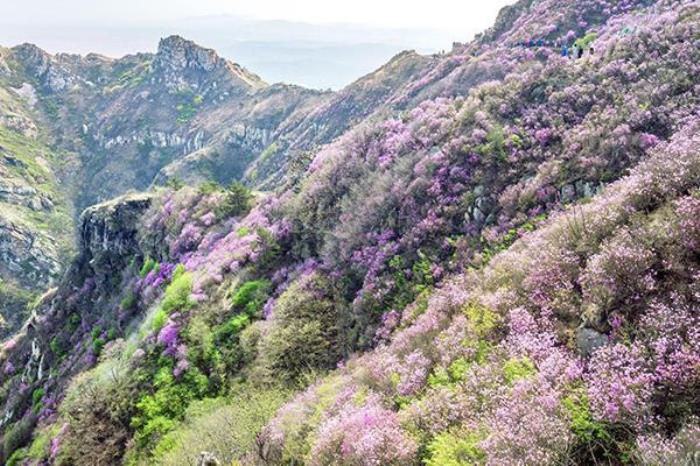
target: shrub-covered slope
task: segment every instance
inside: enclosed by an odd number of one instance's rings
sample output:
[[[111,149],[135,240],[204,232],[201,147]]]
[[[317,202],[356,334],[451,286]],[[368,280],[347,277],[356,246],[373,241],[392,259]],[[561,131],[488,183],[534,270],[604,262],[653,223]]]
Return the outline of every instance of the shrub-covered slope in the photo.
[[[393,465],[538,464],[693,464],[700,449],[700,356],[698,271],[700,255],[700,121],[698,97],[700,10],[698,2],[552,2],[521,1],[501,14],[494,29],[411,74],[377,111],[361,111],[363,121],[308,156],[266,157],[286,174],[275,194],[252,192],[239,183],[223,189],[212,183],[121,198],[88,209],[81,218],[79,255],[55,292],[44,297],[23,329],[1,349],[3,459],[10,464],[197,464],[215,460],[227,464]],[[596,50],[575,61],[549,46],[518,47],[516,43],[538,38],[568,42],[586,37]],[[405,71],[405,56],[388,65]]]

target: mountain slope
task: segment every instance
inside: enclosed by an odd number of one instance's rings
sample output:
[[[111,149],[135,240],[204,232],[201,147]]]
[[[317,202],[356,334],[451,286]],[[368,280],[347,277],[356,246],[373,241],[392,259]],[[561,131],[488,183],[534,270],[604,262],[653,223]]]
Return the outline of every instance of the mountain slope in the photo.
[[[43,162],[31,146],[38,137],[41,150],[54,154],[50,174],[66,180],[62,188],[50,187],[48,195],[18,200],[18,196],[32,197],[31,179],[20,181],[6,170],[2,175],[6,197],[41,210],[40,204],[56,204],[62,219],[54,228],[41,227],[36,221],[6,216],[3,225],[4,263],[3,290],[8,304],[1,312],[13,322],[6,330],[13,331],[26,316],[25,309],[36,294],[45,289],[61,270],[59,264],[72,245],[72,212],[132,190],[146,190],[153,184],[218,182],[224,185],[246,176],[250,184],[272,190],[282,179],[287,162],[338,136],[362,118],[383,105],[387,93],[408,79],[416,69],[427,66],[430,60],[411,53],[345,90],[341,96],[281,84],[269,86],[254,74],[177,35],[162,39],[156,54],[140,54],[113,59],[93,54],[82,56],[63,54],[51,55],[28,43],[2,51],[2,77],[0,87],[3,96],[2,137],[14,139],[12,156]],[[58,240],[56,244],[32,249],[33,238],[45,238],[48,233]],[[36,270],[32,281],[20,276],[20,262]]]
[[[36,109],[36,96],[31,87],[12,80],[8,70],[9,50],[0,49],[0,81],[0,258],[0,336],[7,337],[9,333],[15,331],[28,316],[27,309],[38,293],[51,287],[61,271],[61,263],[68,261],[73,248],[72,233],[73,210],[71,196],[74,188],[71,172],[75,166],[75,154],[55,149],[48,144],[48,137],[43,128],[44,122]]]
[[[493,30],[445,55],[425,58],[406,53],[337,95],[319,95],[279,123],[281,156],[271,149],[248,170],[248,180],[279,180],[276,193],[251,192],[239,185],[161,188],[112,200],[86,210],[80,221],[80,252],[56,290],[38,302],[31,320],[2,348],[3,459],[23,464],[195,464],[210,459],[237,464],[673,464],[692,461],[698,450],[700,362],[697,275],[699,266],[700,106],[698,99],[700,8],[697,2],[554,2],[522,1],[503,12]],[[593,36],[595,52],[577,60],[561,56],[559,48],[516,45],[531,35],[564,42]],[[272,97],[273,86],[254,91]],[[235,110],[211,107],[212,115]]]

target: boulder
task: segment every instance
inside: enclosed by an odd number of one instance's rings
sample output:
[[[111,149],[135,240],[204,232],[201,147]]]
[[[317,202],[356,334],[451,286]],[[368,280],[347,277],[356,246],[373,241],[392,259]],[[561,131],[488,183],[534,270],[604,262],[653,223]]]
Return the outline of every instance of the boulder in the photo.
[[[576,330],[576,345],[579,352],[582,356],[590,356],[596,349],[608,344],[608,336],[587,327],[582,327]]]

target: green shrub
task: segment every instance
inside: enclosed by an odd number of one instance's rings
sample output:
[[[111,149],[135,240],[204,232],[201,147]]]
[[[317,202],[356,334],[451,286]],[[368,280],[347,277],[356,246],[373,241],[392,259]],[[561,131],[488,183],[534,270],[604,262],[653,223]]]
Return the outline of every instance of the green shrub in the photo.
[[[153,447],[155,442],[177,425],[177,421],[181,419],[186,409],[191,402],[204,396],[208,393],[209,384],[206,376],[195,368],[189,369],[179,381],[174,379],[169,367],[163,367],[156,376],[153,384],[156,389],[153,393],[142,396],[136,404],[137,413],[131,420],[130,424],[136,431],[134,438],[138,447],[144,450],[149,450]]]
[[[500,317],[488,308],[480,304],[475,303],[471,303],[465,306],[464,311],[469,320],[470,325],[474,332],[481,337],[487,336],[490,332],[496,328],[500,321]]]
[[[589,33],[588,33],[584,36],[576,40],[574,44],[575,45],[581,48],[585,49],[589,47],[591,43],[597,39],[597,33],[593,32]]]
[[[176,177],[171,177],[173,178],[168,178],[165,184],[168,188],[173,190],[174,191],[178,191],[183,188],[185,184],[180,178]]]
[[[265,376],[296,384],[304,374],[315,369],[330,369],[335,365],[345,346],[340,336],[340,331],[342,310],[337,301],[325,296],[326,281],[315,276],[300,283],[294,283],[280,296],[276,303],[274,323],[267,333],[262,336],[259,346],[260,365]]]
[[[250,322],[250,318],[245,314],[240,314],[235,316],[228,321],[224,324],[215,330],[215,340],[220,341],[227,339],[239,334]]]
[[[26,449],[26,458],[32,460],[33,464],[42,464],[43,460],[47,459],[50,453],[50,447],[51,439],[57,435],[61,427],[58,422],[50,427],[39,430],[35,434],[33,441]]]
[[[94,368],[79,375],[73,380],[60,407],[60,414],[69,424],[70,428],[66,430],[61,441],[59,460],[54,463],[60,465],[79,465],[117,464],[124,453],[132,434],[129,427],[129,420],[133,414],[133,406],[137,397],[137,389],[135,379],[128,376],[134,373],[110,360],[98,365]]]
[[[24,417],[13,425],[6,427],[3,439],[3,458],[11,458],[14,452],[28,444],[31,438],[32,431],[36,422],[36,417],[33,413]],[[15,461],[19,461],[25,458],[26,454],[26,450],[22,450],[22,453],[18,453]],[[39,399],[43,396],[43,392],[39,398]]]
[[[443,432],[435,437],[435,438],[428,446],[428,457],[425,461],[425,466],[466,466],[482,464],[486,457],[485,452],[477,446],[484,438],[482,434],[478,432],[460,432],[456,434],[448,432]]]
[[[231,299],[231,304],[234,310],[245,313],[249,316],[259,316],[261,310],[269,296],[271,284],[268,280],[253,280],[245,283],[237,288]]]
[[[55,357],[60,359],[64,354],[64,351],[58,336],[54,336],[50,341],[49,346],[51,351],[55,356]]]
[[[104,339],[100,338],[97,338],[92,341],[92,350],[95,355],[95,356],[99,356],[101,353],[106,343]]]
[[[22,465],[27,458],[27,450],[24,448],[17,450],[10,456],[5,464],[8,466],[18,466]]]
[[[194,95],[188,91],[179,93],[179,97],[184,101],[181,103],[176,105],[176,109],[178,113],[176,120],[178,124],[184,124],[191,120],[198,113],[198,108],[203,102],[203,97],[200,95]]]
[[[149,257],[144,261],[144,262],[139,272],[140,277],[143,278],[148,275],[151,271],[155,269],[158,264],[156,261]]]
[[[487,134],[485,143],[476,148],[477,152],[483,156],[489,156],[494,161],[498,163],[507,161],[507,154],[505,142],[505,137],[503,128],[496,126]]]
[[[180,263],[175,269],[171,283],[166,288],[163,299],[159,308],[168,315],[176,311],[185,311],[189,309],[193,303],[190,298],[193,284],[191,273],[185,272],[184,266]]]
[[[275,263],[281,251],[279,244],[273,234],[265,228],[260,227],[255,230],[258,237],[258,253],[259,257],[256,263],[256,268],[260,271],[264,273],[266,269]]]
[[[207,367],[216,367],[218,363],[223,364],[224,373],[232,373],[238,371],[241,367],[244,360],[244,352],[240,345],[240,336],[243,330],[249,326],[251,319],[248,314],[243,313],[236,315],[224,323],[214,328],[212,334],[215,345],[215,349],[208,354]]]
[[[218,218],[226,218],[241,215],[245,213],[250,209],[253,196],[250,190],[242,183],[238,181],[234,181],[228,188],[222,201],[216,206],[215,213]]]
[[[32,405],[36,407],[40,404],[43,397],[46,391],[42,388],[38,388],[33,391],[32,396]]]
[[[389,267],[392,272],[395,288],[391,295],[390,299],[381,302],[377,302],[375,307],[382,312],[387,308],[402,309],[415,301],[416,297],[429,290],[433,283],[433,278],[431,270],[432,263],[424,253],[418,251],[418,258],[411,267],[410,279],[407,275],[406,270],[408,267],[407,260],[400,255],[393,256],[388,263]]]
[[[464,379],[464,377],[471,366],[471,363],[464,358],[458,358],[457,360],[453,361],[447,369],[439,367],[429,377],[428,382],[430,386],[445,386],[454,384]]]
[[[222,190],[222,186],[217,182],[213,180],[208,180],[198,185],[198,192],[204,195],[208,195]]]
[[[69,327],[71,332],[75,331],[79,326],[81,321],[81,319],[80,315],[76,313],[71,313],[68,319],[68,321]]]
[[[287,393],[276,389],[262,390],[245,386],[236,388],[232,397],[200,400],[192,403],[186,412],[183,423],[160,440],[154,450],[152,462],[162,466],[177,466],[185,464],[195,464],[200,451],[212,452],[224,464],[229,465],[254,448],[257,435],[275,412],[287,398]]]
[[[605,424],[594,420],[591,412],[587,393],[583,390],[579,390],[562,399],[562,404],[570,418],[572,432],[576,435],[579,440],[584,443],[589,443],[598,440],[606,441],[610,440],[610,435],[607,430]]]
[[[152,324],[152,329],[154,333],[158,333],[164,326],[168,320],[168,316],[166,312],[161,309],[157,309],[153,317]]]
[[[120,305],[121,309],[126,311],[131,310],[135,308],[137,303],[137,298],[136,294],[131,291],[129,291],[127,295],[121,300]]]
[[[522,358],[513,358],[508,360],[504,363],[503,370],[505,379],[508,384],[511,385],[519,380],[530,377],[536,373],[535,367],[530,358],[524,357]]]

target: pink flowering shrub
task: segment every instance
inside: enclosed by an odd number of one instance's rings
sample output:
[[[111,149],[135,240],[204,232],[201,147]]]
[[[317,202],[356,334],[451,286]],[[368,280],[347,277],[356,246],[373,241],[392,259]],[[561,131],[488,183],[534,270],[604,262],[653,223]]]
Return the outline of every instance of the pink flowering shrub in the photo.
[[[628,347],[619,343],[612,346],[601,348],[592,356],[590,364],[590,375],[589,396],[593,411],[598,418],[614,422],[628,421],[634,423],[641,423],[649,413],[649,404],[651,400],[654,378],[642,348],[638,345]]]
[[[654,252],[641,241],[633,237],[629,231],[623,230],[604,245],[599,253],[589,259],[586,270],[581,278],[584,299],[597,308],[597,312],[601,312],[652,291],[656,285],[655,280],[655,272],[652,268],[655,262]]]
[[[698,447],[700,444],[700,427],[697,422],[697,419],[693,419],[675,435],[670,439],[658,433],[651,434],[640,436],[637,440],[637,451],[634,459],[640,464],[646,466],[658,466],[672,464],[682,464],[686,463],[691,464],[698,459]]]
[[[406,465],[414,464],[417,444],[401,427],[396,414],[371,401],[367,405],[360,407],[348,407],[342,413],[327,420],[319,427],[317,440],[310,454],[310,465],[342,464],[351,466]]]
[[[540,384],[525,381],[517,384],[509,395],[499,402],[492,416],[484,420],[490,435],[478,445],[486,452],[489,464],[509,465],[530,464],[552,464],[565,453],[570,446],[572,439],[567,420],[559,415],[560,403],[558,392]]]

